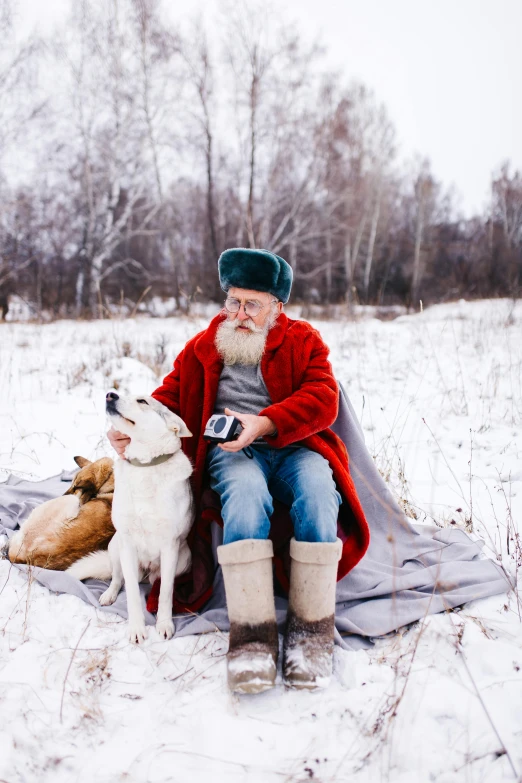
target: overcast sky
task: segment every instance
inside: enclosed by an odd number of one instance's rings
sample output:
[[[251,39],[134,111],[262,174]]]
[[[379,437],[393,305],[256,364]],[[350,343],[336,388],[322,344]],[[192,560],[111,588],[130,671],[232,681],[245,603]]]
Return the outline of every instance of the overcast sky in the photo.
[[[466,214],[482,209],[486,202],[492,170],[509,158],[515,167],[522,171],[522,0],[278,0],[277,7],[285,9],[287,18],[296,21],[305,35],[312,38],[318,35],[328,51],[328,64],[342,70],[348,79],[357,78],[373,89],[378,99],[385,103],[396,127],[402,156],[406,158],[418,153],[431,158],[434,174],[447,185],[454,184],[461,197],[461,206]],[[24,26],[36,26],[46,32],[68,12],[69,0],[21,0]],[[220,0],[166,0],[165,5],[174,16],[182,16],[199,8],[213,16]]]

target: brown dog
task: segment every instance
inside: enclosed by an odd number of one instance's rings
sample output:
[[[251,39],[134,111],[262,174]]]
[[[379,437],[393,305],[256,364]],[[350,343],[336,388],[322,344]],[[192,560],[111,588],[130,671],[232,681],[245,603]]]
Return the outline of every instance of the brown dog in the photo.
[[[115,532],[111,519],[111,511],[114,487],[112,458],[103,458],[93,462],[81,457],[74,457],[75,461],[81,469],[64,495],[45,502],[33,510],[25,523],[10,539],[8,557],[11,562],[28,564],[54,570],[65,570],[75,562],[86,555],[99,549],[107,549],[108,544]]]

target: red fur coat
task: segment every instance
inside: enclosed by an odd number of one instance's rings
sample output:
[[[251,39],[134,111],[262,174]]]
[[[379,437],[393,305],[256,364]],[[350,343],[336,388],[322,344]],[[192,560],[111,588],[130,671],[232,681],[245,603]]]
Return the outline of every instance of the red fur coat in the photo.
[[[369,529],[349,471],[347,451],[342,441],[330,428],[338,414],[338,387],[328,360],[328,349],[317,331],[306,322],[290,319],[282,313],[269,333],[261,365],[263,377],[273,404],[260,412],[272,420],[277,428],[277,435],[264,438],[274,448],[282,448],[297,441],[326,458],[331,466],[337,487],[343,498],[338,520],[338,535],[343,541],[343,549],[338,571],[338,580],[347,574],[365,554],[369,541]],[[193,554],[192,572],[188,578],[177,580],[174,607],[176,611],[191,610],[196,612],[211,595],[214,567],[210,543],[210,522],[217,519],[222,525],[216,495],[206,488],[205,461],[208,445],[202,438],[206,422],[213,413],[220,375],[223,365],[214,344],[216,330],[226,315],[221,313],[212,320],[207,329],[190,340],[175,361],[173,370],[152,396],[184,419],[194,437],[183,439],[183,449],[194,465],[193,486],[197,507],[196,521],[189,540]],[[271,532],[276,556],[276,573],[284,588],[288,586],[286,549],[293,530],[286,507],[276,503]],[[149,597],[148,608],[154,612],[157,606],[158,584]]]

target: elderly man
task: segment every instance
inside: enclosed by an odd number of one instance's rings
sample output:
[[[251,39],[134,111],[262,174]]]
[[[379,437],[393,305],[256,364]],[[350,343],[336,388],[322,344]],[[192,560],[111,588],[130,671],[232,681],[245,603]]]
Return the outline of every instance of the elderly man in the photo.
[[[328,358],[328,351],[319,334],[308,323],[287,318],[283,310],[291,291],[292,271],[284,259],[268,251],[238,248],[225,251],[217,262],[221,287],[227,294],[225,309],[199,334],[189,341],[174,363],[174,369],[152,395],[183,418],[194,436],[183,444],[194,465],[194,490],[198,503],[204,486],[209,484],[220,498],[224,533],[217,554],[223,573],[230,624],[230,636],[227,669],[229,687],[237,693],[256,693],[275,685],[278,637],[274,604],[271,529],[275,498],[288,507],[295,537],[290,540],[290,572],[289,605],[283,653],[283,679],[289,687],[313,689],[327,685],[332,668],[336,582],[360,560],[369,544],[368,528],[349,473],[345,446],[330,428],[337,416],[338,389]],[[209,416],[223,412],[240,420],[243,430],[236,441],[208,446],[202,436]],[[120,454],[126,444],[125,439],[112,431],[109,438]]]

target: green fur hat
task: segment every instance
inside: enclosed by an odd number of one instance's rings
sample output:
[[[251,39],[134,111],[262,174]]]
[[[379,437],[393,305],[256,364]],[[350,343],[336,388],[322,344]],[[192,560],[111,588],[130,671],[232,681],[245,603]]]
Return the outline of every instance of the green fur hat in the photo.
[[[289,299],[293,276],[292,268],[283,258],[266,250],[258,249],[234,248],[223,252],[218,261],[219,280],[222,289],[226,292],[232,287],[236,287],[271,293],[279,300],[286,304]]]

